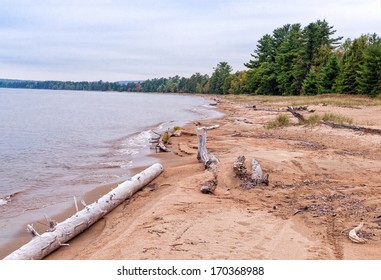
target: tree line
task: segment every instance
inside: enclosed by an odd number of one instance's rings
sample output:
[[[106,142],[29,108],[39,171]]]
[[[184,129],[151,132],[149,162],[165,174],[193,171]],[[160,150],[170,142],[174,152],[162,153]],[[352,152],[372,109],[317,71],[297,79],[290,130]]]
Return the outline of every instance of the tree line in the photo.
[[[232,73],[232,67],[226,62],[221,62],[214,68],[214,72],[210,77],[196,73],[190,78],[171,77],[143,81],[142,86],[142,91],[177,92],[223,94],[250,94],[273,95],[313,95],[327,93],[363,94],[374,96],[381,93],[381,39],[377,34],[363,35],[353,40],[347,39],[341,44],[342,37],[334,37],[336,30],[325,21],[318,20],[303,27],[299,24],[288,24],[276,29],[270,34],[264,35],[258,42],[250,60],[244,65],[249,69]]]
[[[381,38],[376,34],[363,35],[355,39],[347,39],[342,43],[343,37],[335,37],[336,30],[325,21],[318,20],[303,27],[299,24],[288,24],[276,29],[270,34],[265,34],[258,42],[250,60],[244,64],[248,70],[234,72],[228,62],[219,62],[213,71],[212,75],[197,73],[188,78],[178,76],[149,79],[141,82],[119,83],[112,83],[100,81],[96,82],[23,81],[9,80],[0,80],[0,87],[6,87],[73,90],[120,91],[149,92],[180,93],[241,94],[284,95],[312,95],[326,93],[364,94],[374,96],[381,93]]]
[[[7,88],[14,88],[37,89],[65,90],[92,91],[140,91],[138,84],[132,83],[105,82],[101,80],[94,82],[81,81],[83,82],[63,81],[36,81],[14,80],[4,79],[0,81],[0,87]]]

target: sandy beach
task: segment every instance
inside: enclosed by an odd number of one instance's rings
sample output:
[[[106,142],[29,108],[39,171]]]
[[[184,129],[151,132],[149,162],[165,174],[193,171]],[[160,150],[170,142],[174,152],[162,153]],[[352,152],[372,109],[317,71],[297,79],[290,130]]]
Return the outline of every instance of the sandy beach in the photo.
[[[150,184],[86,231],[46,258],[50,260],[105,260],[124,259],[128,260],[159,259],[243,259],[285,260],[324,259],[381,259],[381,211],[380,207],[381,197],[380,175],[381,163],[381,136],[343,129],[336,129],[323,125],[292,125],[284,128],[266,129],[265,124],[275,119],[279,112],[252,109],[253,101],[238,103],[222,98],[216,98],[219,110],[225,113],[225,117],[184,126],[182,137],[171,137],[170,153],[159,153],[154,155],[164,166],[164,172]],[[220,128],[208,131],[207,148],[221,160],[218,166],[218,184],[214,194],[202,194],[199,190],[201,184],[211,179],[211,175],[197,159],[197,141],[195,130],[198,126],[219,124]],[[307,106],[319,114],[330,112],[353,118],[355,124],[381,129],[381,106],[340,106],[321,103]],[[240,180],[234,176],[232,166],[238,155],[244,155],[249,163],[253,157],[260,163],[264,172],[269,174],[270,186],[258,186],[252,189],[242,189]],[[362,244],[355,244],[348,237],[349,231],[361,222],[365,223],[358,235],[367,241]],[[254,103],[258,108],[284,108],[288,102],[262,102],[260,98]],[[288,114],[293,123],[298,121]],[[313,113],[301,112],[307,116]]]

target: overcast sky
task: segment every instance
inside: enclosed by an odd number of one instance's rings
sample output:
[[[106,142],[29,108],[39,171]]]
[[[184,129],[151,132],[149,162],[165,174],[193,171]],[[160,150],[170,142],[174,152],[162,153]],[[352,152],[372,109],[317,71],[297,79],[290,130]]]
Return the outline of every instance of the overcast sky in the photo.
[[[324,19],[337,30],[336,35],[348,38],[355,38],[363,34],[376,32],[381,37],[381,0],[298,0],[294,1],[268,0],[146,0],[133,1],[124,0],[0,0],[0,78],[12,78],[16,79],[94,81],[98,80],[111,81],[144,79],[178,75],[188,77],[194,73],[211,74],[218,62],[227,61],[235,71],[245,69],[243,63],[248,62],[258,40],[265,34],[288,23],[300,23],[304,26],[319,19]]]

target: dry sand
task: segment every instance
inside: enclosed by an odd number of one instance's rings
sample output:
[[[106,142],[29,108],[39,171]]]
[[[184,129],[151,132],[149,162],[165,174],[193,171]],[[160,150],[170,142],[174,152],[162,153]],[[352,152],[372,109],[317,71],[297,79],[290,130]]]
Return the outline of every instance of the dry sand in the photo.
[[[288,260],[303,259],[381,259],[381,173],[381,137],[342,129],[334,129],[323,125],[313,126],[298,125],[275,129],[264,129],[264,124],[275,118],[278,112],[256,111],[244,104],[233,103],[221,98],[218,108],[227,115],[221,119],[205,121],[201,125],[221,124],[218,129],[208,131],[207,148],[219,158],[218,186],[214,195],[204,195],[199,190],[200,185],[210,179],[211,175],[196,158],[197,149],[196,124],[191,124],[186,127],[182,136],[172,138],[171,153],[161,153],[154,156],[162,161],[165,171],[148,186],[124,203],[85,232],[71,241],[69,247],[63,247],[46,258],[49,259],[186,259],[284,259]],[[257,159],[265,172],[270,174],[270,185],[242,190],[239,179],[233,175],[232,164],[238,155],[246,155],[248,166],[252,158]],[[344,107],[315,105],[311,106],[317,113],[332,112],[352,117],[356,123],[381,129],[381,107]],[[363,221],[365,225],[359,234],[368,241],[364,244],[353,244],[348,237],[348,231]]]

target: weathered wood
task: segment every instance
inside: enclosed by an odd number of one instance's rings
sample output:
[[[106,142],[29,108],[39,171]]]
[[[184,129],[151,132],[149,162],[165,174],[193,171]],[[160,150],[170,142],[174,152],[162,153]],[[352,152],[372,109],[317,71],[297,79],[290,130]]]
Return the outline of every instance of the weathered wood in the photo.
[[[248,174],[248,172],[245,165],[245,160],[246,160],[245,156],[241,155],[240,157],[239,155],[233,164],[233,170],[235,174],[238,178],[243,179],[247,178]]]
[[[168,144],[169,144],[170,138],[170,137],[174,136],[175,137],[180,137],[183,133],[184,132],[180,129],[175,130],[175,128],[171,128],[173,129],[166,129],[168,130],[161,134],[154,132],[155,134],[159,135],[159,137],[151,140],[150,142],[152,143],[156,143],[155,150],[156,148],[156,153],[159,149],[159,151],[166,152],[171,152],[171,150],[165,145]]]
[[[198,138],[198,149],[197,158],[199,161],[204,163],[205,168],[210,168],[212,164],[217,164],[219,161],[214,155],[207,150],[206,145],[206,132],[207,130],[204,126],[203,128],[199,128],[196,130],[196,134]]]
[[[201,185],[200,190],[203,194],[213,194],[217,186],[217,181],[216,179],[212,179],[206,182]]]
[[[163,152],[170,152],[171,150],[164,145],[168,143],[170,137],[171,137],[169,130],[168,130],[161,134],[158,140],[158,142],[156,146],[156,149],[158,149]]]
[[[236,160],[233,164],[233,171],[238,178],[242,181],[241,186],[243,188],[249,189],[261,184],[266,185],[270,184],[269,183],[269,174],[267,174],[263,175],[263,172],[261,167],[257,160],[253,159],[252,162],[252,173],[250,174],[247,170],[245,166],[245,160],[246,160],[245,156],[241,155],[242,156],[238,156]]]
[[[263,174],[262,169],[260,165],[256,159],[253,159],[252,162],[252,172],[251,179],[254,180],[258,180],[263,178]]]
[[[355,243],[365,243],[366,241],[366,240],[358,236],[357,234],[363,226],[364,225],[362,221],[360,224],[351,230],[349,232],[348,236],[351,241]]]
[[[282,109],[266,108],[253,108],[254,111],[258,111],[271,112],[285,112],[288,110]]]
[[[200,187],[200,191],[205,194],[213,194],[217,186],[217,178],[218,172],[217,165],[219,161],[216,156],[209,152],[206,147],[206,134],[207,128],[203,127],[196,129],[196,133],[198,140],[198,146],[197,159],[204,164],[205,168],[213,174],[213,179],[206,182]],[[213,130],[217,127],[213,126]]]
[[[306,120],[303,115],[302,115],[295,110],[294,111],[293,107],[289,106],[287,107],[287,111],[291,112],[293,116],[297,118],[297,119],[303,123],[307,121]]]
[[[361,132],[370,134],[381,135],[381,131],[380,129],[368,128],[360,126],[345,124],[341,124],[329,121],[321,121],[322,124],[329,126],[333,128],[346,129],[348,129]]]
[[[119,205],[158,176],[163,170],[163,166],[157,162],[140,173],[137,174],[128,180],[120,184],[113,190],[108,193],[95,202],[87,206],[82,210],[78,212],[64,221],[56,225],[53,231],[46,232],[40,235],[34,231],[33,226],[27,226],[35,236],[31,241],[12,253],[5,257],[6,260],[18,260],[41,259],[57,249],[71,239],[84,231],[101,218]]]

